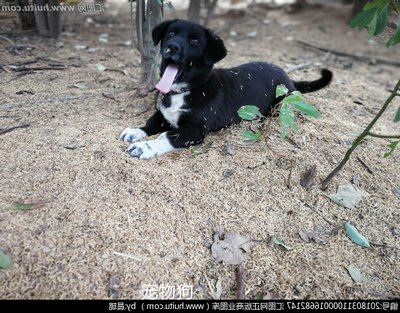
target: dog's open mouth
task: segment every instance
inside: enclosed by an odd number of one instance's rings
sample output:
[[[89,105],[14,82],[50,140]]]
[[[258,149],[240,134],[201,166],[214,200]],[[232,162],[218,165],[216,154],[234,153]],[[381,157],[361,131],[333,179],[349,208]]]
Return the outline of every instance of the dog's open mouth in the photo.
[[[160,92],[165,94],[170,92],[171,89],[174,82],[180,78],[181,74],[180,65],[179,65],[175,63],[169,63],[166,67],[162,76],[160,80],[156,86],[155,86]]]

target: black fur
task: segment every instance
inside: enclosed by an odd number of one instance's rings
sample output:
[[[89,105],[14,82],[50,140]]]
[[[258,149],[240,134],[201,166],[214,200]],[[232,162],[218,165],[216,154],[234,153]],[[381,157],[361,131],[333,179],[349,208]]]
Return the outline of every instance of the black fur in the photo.
[[[141,129],[148,135],[152,135],[167,131],[167,136],[171,145],[175,148],[182,148],[201,143],[208,132],[215,131],[240,121],[237,111],[242,105],[254,105],[258,106],[262,114],[267,115],[273,106],[277,104],[279,99],[275,99],[275,89],[280,84],[284,84],[291,91],[298,90],[303,93],[315,91],[328,85],[332,78],[332,73],[328,70],[322,70],[322,78],[309,82],[300,82],[292,81],[282,69],[272,64],[261,62],[254,62],[228,69],[213,69],[213,65],[225,57],[227,53],[223,41],[211,31],[191,22],[180,20],[166,21],[155,27],[152,33],[154,44],[161,42],[161,52],[162,56],[161,75],[169,63],[179,64],[179,71],[174,83],[188,83],[182,89],[163,95],[162,105],[167,109],[171,104],[171,98],[185,91],[183,110],[176,127],[171,126],[166,117],[158,110]],[[138,156],[135,152],[134,156]]]

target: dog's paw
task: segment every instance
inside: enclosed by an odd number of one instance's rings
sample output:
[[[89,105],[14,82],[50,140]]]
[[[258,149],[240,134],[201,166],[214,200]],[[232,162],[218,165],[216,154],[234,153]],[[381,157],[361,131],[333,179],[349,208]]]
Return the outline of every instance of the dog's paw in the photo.
[[[175,150],[175,148],[170,144],[169,140],[166,135],[166,133],[162,133],[158,138],[154,140],[135,143],[129,146],[128,151],[131,156],[136,157],[143,160],[154,158],[165,153]]]
[[[136,142],[146,137],[148,137],[147,136],[146,132],[141,129],[137,128],[127,128],[121,133],[120,138],[122,140],[126,142]]]

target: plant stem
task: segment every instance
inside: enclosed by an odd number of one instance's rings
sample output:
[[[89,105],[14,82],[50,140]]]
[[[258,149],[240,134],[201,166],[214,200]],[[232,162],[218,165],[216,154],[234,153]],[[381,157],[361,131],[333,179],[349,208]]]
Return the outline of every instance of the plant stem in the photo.
[[[393,91],[380,110],[374,118],[364,130],[357,138],[354,142],[352,146],[349,148],[344,157],[340,163],[324,180],[321,185],[321,190],[325,190],[334,176],[336,176],[341,169],[342,169],[349,159],[351,154],[364,139],[369,133],[372,128],[385,111],[390,103],[396,95],[397,91],[400,86],[400,81],[399,79]]]
[[[387,135],[377,134],[370,132],[369,131],[367,135],[373,137],[381,138],[394,139],[400,139],[400,135]]]
[[[400,14],[399,10],[397,8],[394,0],[392,0],[391,2],[392,8],[398,13],[396,14]]]

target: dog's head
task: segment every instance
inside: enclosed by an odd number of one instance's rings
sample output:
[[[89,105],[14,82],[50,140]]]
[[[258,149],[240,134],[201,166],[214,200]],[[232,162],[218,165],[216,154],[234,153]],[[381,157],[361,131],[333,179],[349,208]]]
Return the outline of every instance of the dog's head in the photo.
[[[222,39],[209,30],[203,27],[198,24],[183,20],[173,20],[169,21],[165,21],[154,28],[152,34],[153,41],[156,46],[161,41],[161,53],[162,57],[161,72],[162,78],[160,82],[162,86],[159,88],[161,92],[168,92],[168,85],[174,83],[191,83],[197,80],[201,80],[201,76],[208,75],[211,70],[213,65],[225,57],[227,52]]]

